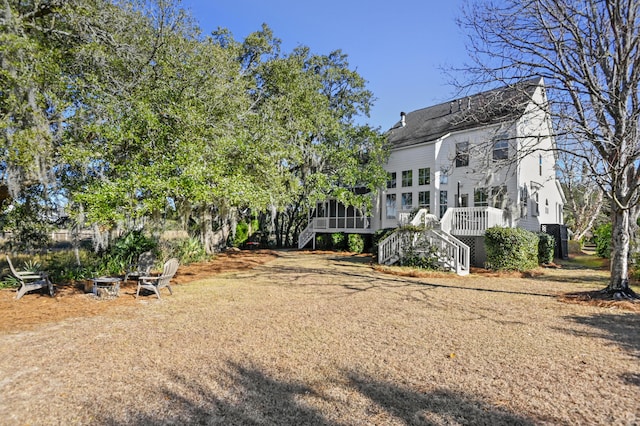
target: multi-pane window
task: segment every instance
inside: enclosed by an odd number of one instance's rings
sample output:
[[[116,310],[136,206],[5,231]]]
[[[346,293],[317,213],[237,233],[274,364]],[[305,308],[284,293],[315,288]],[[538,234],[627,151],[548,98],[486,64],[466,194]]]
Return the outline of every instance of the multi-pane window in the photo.
[[[396,188],[396,184],[397,174],[396,172],[390,172],[389,174],[388,172],[387,188]]]
[[[449,169],[445,167],[442,167],[440,173],[440,184],[447,184],[448,182]]]
[[[430,168],[420,168],[419,170],[418,183],[420,185],[429,185],[430,183]]]
[[[413,207],[412,192],[407,192],[409,193],[402,193],[401,196],[401,209],[404,210],[411,210]]]
[[[448,195],[447,191],[440,191],[440,204],[439,208],[440,218],[442,218],[446,211],[448,207],[447,205],[448,203]]]
[[[493,147],[493,160],[497,161],[498,160],[504,160],[508,159],[509,151],[509,144],[507,139],[499,139],[494,142]]]
[[[539,195],[540,194],[536,193],[534,198],[533,207],[532,216],[538,216],[539,214]]]
[[[386,218],[389,219],[394,219],[397,217],[396,206],[396,194],[387,194],[386,199]]]
[[[474,206],[477,207],[487,207],[488,205],[488,190],[485,188],[478,188],[474,189]]]
[[[418,207],[423,208],[430,210],[430,191],[420,191],[418,194]]]
[[[457,142],[456,145],[456,157],[455,163],[456,167],[465,167],[469,165],[469,142]]]
[[[506,186],[502,185],[502,186],[493,187],[491,194],[493,202],[493,207],[500,209],[504,209],[505,207]]]
[[[413,182],[413,175],[412,170],[404,170],[406,171],[402,171],[402,187],[408,187],[412,186]]]

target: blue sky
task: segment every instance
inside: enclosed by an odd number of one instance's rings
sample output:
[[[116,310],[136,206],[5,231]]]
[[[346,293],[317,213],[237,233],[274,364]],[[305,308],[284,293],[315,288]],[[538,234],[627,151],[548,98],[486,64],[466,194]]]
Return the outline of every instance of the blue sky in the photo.
[[[384,131],[397,122],[401,111],[408,112],[452,99],[455,93],[441,67],[449,65],[461,65],[465,60],[465,37],[454,21],[464,0],[408,0],[397,2],[377,0],[327,0],[319,1],[289,0],[182,0],[182,7],[190,10],[206,34],[219,27],[228,28],[237,40],[242,40],[250,33],[261,28],[262,23],[267,23],[282,42],[283,52],[289,52],[298,45],[309,46],[314,54],[326,54],[339,48],[348,55],[350,66],[368,81],[368,88],[374,93],[376,100],[367,123]]]

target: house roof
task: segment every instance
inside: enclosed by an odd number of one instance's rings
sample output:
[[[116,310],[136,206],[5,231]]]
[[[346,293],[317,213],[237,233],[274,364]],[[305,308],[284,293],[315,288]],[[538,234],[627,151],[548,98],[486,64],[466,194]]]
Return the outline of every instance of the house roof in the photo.
[[[388,140],[392,148],[397,148],[409,146],[435,140],[451,132],[458,131],[514,120],[521,117],[534,92],[542,83],[542,78],[538,77],[514,85],[491,90],[410,112],[405,115],[405,126],[400,120],[388,131]]]

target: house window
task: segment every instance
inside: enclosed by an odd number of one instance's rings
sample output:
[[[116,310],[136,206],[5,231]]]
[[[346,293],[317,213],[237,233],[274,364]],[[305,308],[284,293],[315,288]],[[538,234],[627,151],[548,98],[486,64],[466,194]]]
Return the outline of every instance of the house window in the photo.
[[[389,219],[394,219],[397,217],[396,206],[396,194],[387,194],[386,199],[386,218]]]
[[[456,158],[455,163],[456,167],[465,167],[469,165],[469,142],[460,142],[456,144]]]
[[[440,191],[440,204],[439,208],[440,218],[442,218],[446,211],[448,207],[447,208],[448,200],[448,196],[447,191]]]
[[[402,193],[401,196],[401,209],[404,210],[411,210],[413,207],[412,194],[413,193],[410,192],[406,193]]]
[[[540,194],[536,193],[534,199],[532,216],[538,216],[539,214],[539,195]]]
[[[449,169],[445,167],[442,167],[440,173],[440,184],[446,184],[448,183],[448,179]]]
[[[542,176],[542,167],[543,163],[542,156],[543,155],[539,154],[539,175]]]
[[[396,188],[397,173],[395,172],[390,172],[389,174],[388,172],[387,188]]]
[[[421,185],[429,185],[430,183],[430,168],[420,168],[419,171],[419,180],[418,184]]]
[[[412,185],[412,170],[406,170],[402,172],[402,187],[411,187]]]
[[[493,160],[495,161],[508,159],[509,149],[509,144],[507,139],[499,139],[494,142],[493,149]]]
[[[506,193],[506,186],[502,185],[504,186],[493,187],[491,193],[491,197],[493,201],[493,207],[503,209],[506,207],[506,201],[505,197]]]
[[[419,198],[418,202],[420,208],[425,208],[429,210],[430,210],[430,191],[420,191],[418,194]]]
[[[525,185],[521,188],[520,193],[521,213],[521,217],[523,218],[527,216],[528,205],[528,201],[529,197],[528,190],[526,185]]]
[[[488,207],[488,190],[485,188],[477,188],[475,189],[474,190],[474,206],[477,207]]]

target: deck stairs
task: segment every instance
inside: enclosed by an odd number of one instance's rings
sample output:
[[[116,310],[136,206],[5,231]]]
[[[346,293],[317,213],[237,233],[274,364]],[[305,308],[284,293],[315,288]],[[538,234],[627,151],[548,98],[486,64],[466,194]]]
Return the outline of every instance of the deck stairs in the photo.
[[[420,209],[409,224],[421,229],[409,230],[398,229],[378,244],[378,263],[389,265],[402,262],[407,255],[430,256],[436,256],[437,263],[444,269],[455,272],[459,275],[468,275],[470,268],[470,251],[469,247],[447,232],[439,229],[437,218],[429,213],[424,209]]]
[[[299,234],[298,239],[298,249],[303,249],[309,242],[314,241],[314,250],[315,248],[315,237],[316,233],[315,233],[312,220],[310,221],[306,228]]]

